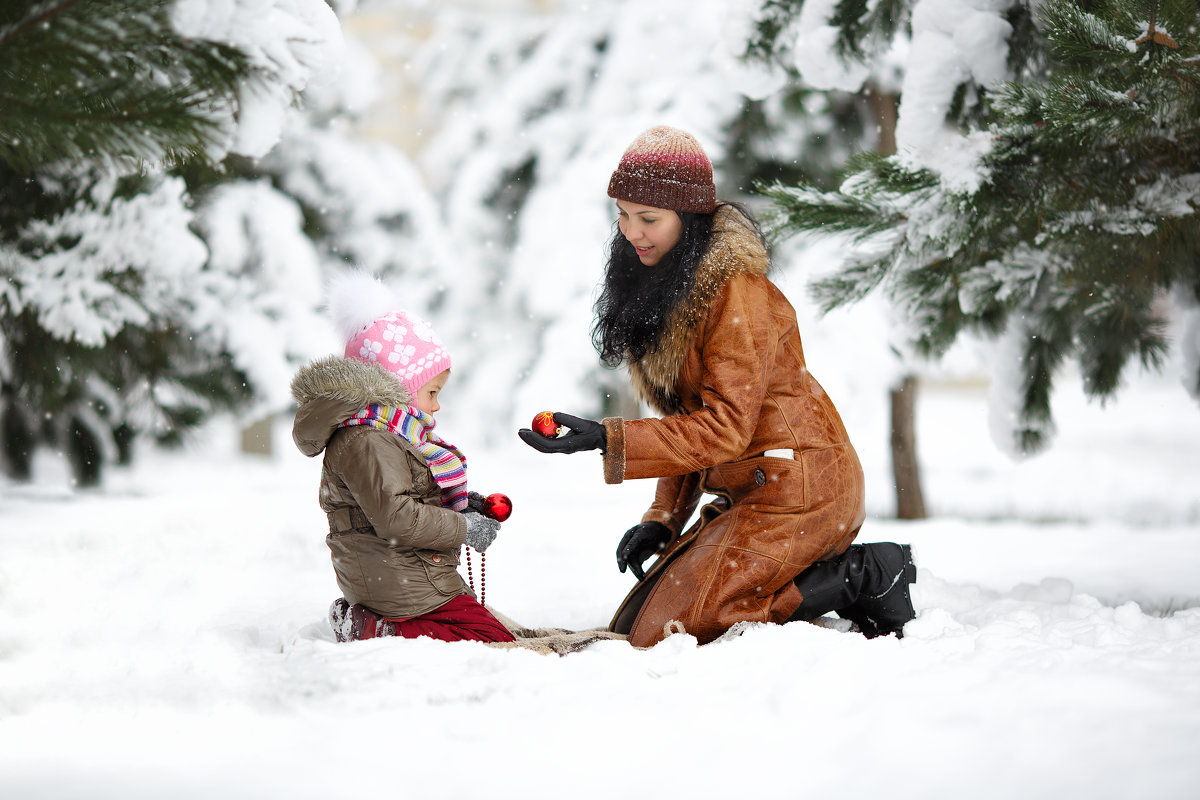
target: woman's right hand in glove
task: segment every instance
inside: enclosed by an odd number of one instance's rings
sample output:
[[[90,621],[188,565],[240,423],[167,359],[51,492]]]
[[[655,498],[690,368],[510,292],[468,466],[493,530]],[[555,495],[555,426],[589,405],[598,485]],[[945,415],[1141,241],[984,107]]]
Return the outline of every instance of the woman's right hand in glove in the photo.
[[[643,566],[646,559],[664,550],[672,535],[666,526],[658,522],[644,522],[629,528],[621,540],[616,551],[617,564],[620,572],[624,573],[627,566],[639,581],[645,577]]]
[[[534,449],[544,453],[571,453],[598,449],[604,452],[607,446],[607,434],[603,423],[560,412],[553,412],[553,418],[556,424],[567,427],[570,431],[557,438],[550,438],[537,433],[530,429],[523,428],[518,431],[519,437]]]

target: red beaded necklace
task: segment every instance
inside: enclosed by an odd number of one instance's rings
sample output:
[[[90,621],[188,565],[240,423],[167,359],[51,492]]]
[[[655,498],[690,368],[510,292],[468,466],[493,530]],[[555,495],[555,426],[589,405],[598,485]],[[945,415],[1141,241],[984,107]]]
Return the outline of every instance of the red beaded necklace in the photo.
[[[485,576],[486,566],[486,557],[484,553],[480,552],[480,556],[481,578],[479,594],[479,601],[480,605],[485,605],[486,589],[486,580]],[[469,584],[473,592],[475,588],[473,578],[471,555],[471,547],[463,545],[466,547],[466,559]]]

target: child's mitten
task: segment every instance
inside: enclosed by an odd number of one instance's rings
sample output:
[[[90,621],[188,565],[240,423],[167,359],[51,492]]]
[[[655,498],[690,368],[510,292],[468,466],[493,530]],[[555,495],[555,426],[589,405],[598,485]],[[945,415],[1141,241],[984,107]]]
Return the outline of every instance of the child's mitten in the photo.
[[[485,552],[487,548],[495,539],[500,528],[500,523],[477,512],[469,510],[463,514],[467,524],[465,543],[480,553]]]

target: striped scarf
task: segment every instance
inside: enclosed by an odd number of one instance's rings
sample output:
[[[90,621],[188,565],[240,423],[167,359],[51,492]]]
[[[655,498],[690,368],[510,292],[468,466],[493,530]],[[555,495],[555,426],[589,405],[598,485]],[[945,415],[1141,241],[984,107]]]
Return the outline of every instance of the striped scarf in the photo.
[[[410,442],[424,458],[441,492],[442,506],[458,511],[465,510],[467,504],[466,457],[454,446],[432,433],[436,423],[434,418],[413,406],[395,408],[372,403],[341,423],[341,427],[368,425],[390,432]]]

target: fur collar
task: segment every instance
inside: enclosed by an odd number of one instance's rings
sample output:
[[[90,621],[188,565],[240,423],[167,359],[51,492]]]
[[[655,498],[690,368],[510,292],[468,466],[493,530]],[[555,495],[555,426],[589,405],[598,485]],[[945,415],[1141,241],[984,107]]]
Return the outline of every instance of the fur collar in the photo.
[[[399,407],[411,404],[411,396],[408,390],[394,375],[378,364],[361,361],[357,359],[330,356],[313,362],[299,370],[291,383],[292,396],[300,406],[316,399],[328,399],[340,401],[359,407],[374,404]]]
[[[673,310],[654,350],[637,362],[628,364],[632,384],[638,397],[664,416],[679,413],[683,408],[675,388],[693,339],[706,317],[710,303],[729,279],[738,274],[766,274],[769,267],[769,258],[765,247],[750,221],[733,206],[722,204],[715,213],[711,242],[699,265],[688,297]]]

